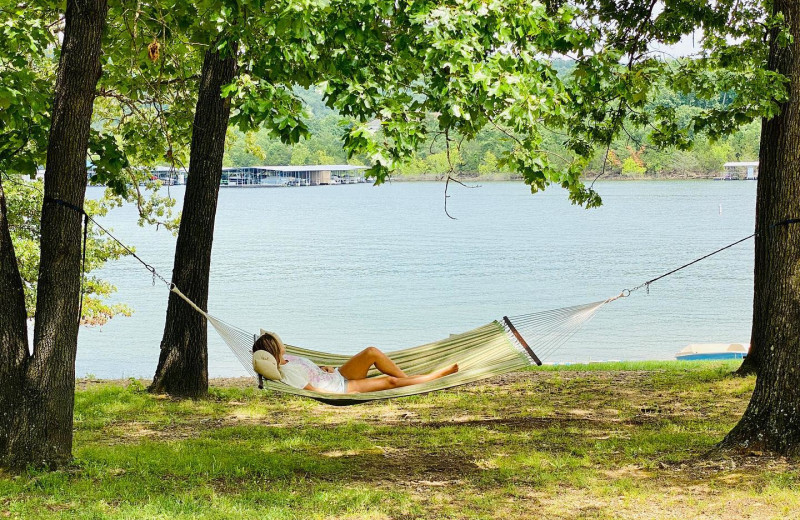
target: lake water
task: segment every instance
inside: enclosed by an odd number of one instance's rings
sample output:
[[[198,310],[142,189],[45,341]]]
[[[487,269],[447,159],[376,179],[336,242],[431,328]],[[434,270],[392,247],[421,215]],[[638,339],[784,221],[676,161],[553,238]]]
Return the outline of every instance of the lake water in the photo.
[[[444,214],[444,183],[398,183],[264,189],[220,189],[211,272],[209,305],[210,313],[247,330],[269,329],[278,332],[286,342],[321,350],[354,353],[371,344],[390,351],[436,340],[499,318],[605,299],[753,232],[756,188],[755,182],[647,181],[596,183],[605,205],[591,211],[569,204],[565,191],[555,188],[533,196],[522,182],[487,183],[471,190],[451,183],[447,208],[457,221]],[[749,241],[653,284],[649,296],[643,289],[608,305],[547,361],[674,359],[675,352],[694,342],[749,342],[751,322],[753,271],[753,241]],[[131,318],[118,318],[99,328],[80,329],[76,374],[110,378],[138,376],[152,377],[157,363],[168,293],[163,283],[153,286],[151,276],[135,260],[125,259],[107,265],[100,274],[119,288],[114,300],[127,303],[136,311]],[[116,209],[104,220],[121,240],[136,247],[137,253],[169,279],[176,240],[169,232],[137,227],[134,207]],[[244,369],[212,329],[209,333],[209,371],[211,377],[245,375]],[[182,204],[184,187],[172,187],[169,192]],[[101,189],[90,187],[88,197],[100,197]]]

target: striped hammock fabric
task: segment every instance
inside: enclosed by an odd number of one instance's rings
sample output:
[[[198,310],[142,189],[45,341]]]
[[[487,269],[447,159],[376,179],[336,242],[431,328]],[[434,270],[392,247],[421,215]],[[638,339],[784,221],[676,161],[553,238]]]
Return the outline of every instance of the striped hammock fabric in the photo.
[[[431,381],[411,386],[366,393],[339,394],[321,393],[295,388],[278,381],[264,381],[252,368],[252,346],[258,335],[228,324],[201,309],[175,287],[172,291],[204,316],[234,353],[247,371],[259,380],[259,386],[280,392],[306,397],[329,404],[339,406],[426,393],[470,383],[541,363],[540,359],[551,354],[574,334],[582,324],[591,319],[601,307],[615,298],[577,306],[512,317],[505,317],[469,331],[427,344],[386,353],[407,375],[425,374],[458,362],[459,372]],[[342,366],[351,356],[321,352],[285,344],[288,353],[309,358],[317,365]],[[373,368],[368,377],[378,376],[379,372]]]

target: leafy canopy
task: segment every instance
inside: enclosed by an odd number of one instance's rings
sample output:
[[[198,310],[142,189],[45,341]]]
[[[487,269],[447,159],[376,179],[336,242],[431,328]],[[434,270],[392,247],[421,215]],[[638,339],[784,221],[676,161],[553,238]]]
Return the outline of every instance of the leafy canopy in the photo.
[[[202,56],[209,47],[223,53],[237,52],[239,76],[220,93],[233,99],[232,125],[245,133],[262,128],[284,143],[293,144],[310,134],[305,106],[297,87],[322,89],[326,105],[348,119],[343,132],[343,147],[349,158],[364,158],[371,166],[368,173],[379,183],[412,159],[421,145],[439,141],[452,171],[458,145],[489,129],[513,143],[495,157],[499,168],[519,174],[534,192],[554,183],[568,189],[572,201],[590,207],[600,204],[600,196],[580,179],[595,154],[606,154],[615,138],[644,130],[650,143],[687,149],[698,134],[717,139],[758,118],[774,116],[786,94],[784,78],[766,69],[769,38],[789,42],[782,17],[769,15],[764,4],[751,0],[588,1],[458,0],[239,0],[187,2],[173,0],[144,3],[119,11],[116,34],[126,35],[113,44],[106,70],[114,68],[103,81],[110,98],[130,100],[117,110],[117,139],[125,142],[124,155],[129,162],[185,164],[191,127],[191,109]],[[658,98],[659,87],[703,101],[715,99],[724,91],[726,103],[714,103],[687,116]],[[675,60],[653,49],[696,33],[702,35],[697,55]],[[550,135],[562,136],[560,152],[546,145]],[[137,110],[152,116],[135,119],[131,102],[145,105]],[[151,45],[158,44],[158,58],[152,59]],[[563,68],[564,58],[574,63]]]
[[[600,203],[599,195],[579,180],[592,156],[631,128],[646,129],[650,140],[658,145],[688,148],[697,134],[720,137],[757,118],[774,116],[785,95],[785,78],[766,70],[768,37],[788,41],[781,16],[768,16],[761,2],[726,0],[713,3],[691,0],[658,2],[646,1],[533,2],[514,0],[393,1],[284,0],[277,2],[248,1],[222,6],[219,11],[216,35],[239,44],[241,75],[222,92],[235,100],[232,122],[245,132],[263,126],[287,143],[294,143],[309,132],[303,120],[303,105],[293,88],[316,85],[324,90],[326,104],[351,120],[342,139],[348,156],[365,156],[372,165],[369,172],[379,183],[412,157],[421,144],[437,138],[446,143],[448,160],[452,166],[456,138],[470,140],[486,128],[501,132],[515,144],[496,159],[501,167],[520,174],[534,192],[555,182],[569,190],[572,201],[592,207]],[[700,99],[713,99],[725,91],[727,103],[696,111],[688,120],[671,105],[657,102],[657,85]],[[671,60],[652,49],[655,44],[672,44],[696,30],[703,34],[698,56]],[[542,146],[545,127],[564,135],[562,154]],[[575,62],[568,72],[558,68],[559,58]]]

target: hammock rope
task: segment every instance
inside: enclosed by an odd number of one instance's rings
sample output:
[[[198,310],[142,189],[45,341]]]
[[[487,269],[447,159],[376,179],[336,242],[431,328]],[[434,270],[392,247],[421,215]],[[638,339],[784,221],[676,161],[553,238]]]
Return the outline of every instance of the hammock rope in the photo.
[[[648,293],[652,283],[761,234],[757,232],[725,246],[608,299],[586,304],[509,317],[441,341],[389,353],[390,357],[407,373],[424,373],[443,366],[457,362],[460,368],[459,372],[430,382],[412,386],[362,394],[321,394],[270,381],[266,382],[267,387],[281,392],[304,396],[334,405],[343,405],[407,395],[419,394],[468,383],[534,364],[541,364],[540,358],[546,359],[568,340],[605,305],[620,298],[626,298],[633,292],[645,286]],[[258,377],[260,389],[263,379],[253,370],[251,347],[257,335],[225,322],[200,308],[154,268],[83,210],[72,206],[84,215],[84,237],[88,234],[89,220],[140,263],[151,273],[154,285],[158,278],[173,292],[206,318],[237,358],[248,373]],[[321,365],[341,365],[350,357],[285,345],[288,353],[304,356]],[[799,218],[788,218],[766,227],[766,231],[799,223]],[[45,203],[49,202],[71,207],[64,200],[48,198]],[[536,347],[537,355],[531,348],[531,343]],[[377,375],[374,369],[368,376]]]
[[[538,356],[542,359],[548,359],[555,351],[569,340],[580,328],[584,324],[591,320],[603,306],[617,299],[620,296],[601,301],[575,306],[528,314],[515,316],[509,318],[519,332],[530,344],[535,345]]]
[[[601,307],[644,287],[648,293],[651,284],[745,241],[778,228],[800,223],[800,218],[787,218],[674,269],[608,299],[587,304],[503,318],[473,330],[436,342],[389,353],[390,357],[407,373],[423,373],[457,362],[460,368],[459,372],[430,382],[412,386],[362,394],[321,394],[291,387],[282,383],[268,381],[265,386],[279,391],[304,396],[334,405],[343,405],[407,395],[419,394],[468,383],[534,364],[541,364],[540,358],[547,358],[574,335],[582,325],[592,319]],[[140,263],[152,274],[154,286],[157,278],[163,282],[178,296],[203,315],[230,348],[247,372],[258,377],[261,388],[262,378],[253,370],[251,347],[257,335],[227,323],[207,313],[188,298],[172,283],[159,274],[154,267],[146,262],[81,208],[60,199],[45,197],[44,203],[54,203],[74,210],[84,215],[84,236],[83,253],[85,262],[89,220]],[[321,365],[342,365],[349,357],[286,345],[287,352],[304,356]],[[535,354],[530,345],[534,345],[539,354]],[[368,376],[378,375],[374,369]],[[81,305],[83,301],[83,284],[82,280]]]

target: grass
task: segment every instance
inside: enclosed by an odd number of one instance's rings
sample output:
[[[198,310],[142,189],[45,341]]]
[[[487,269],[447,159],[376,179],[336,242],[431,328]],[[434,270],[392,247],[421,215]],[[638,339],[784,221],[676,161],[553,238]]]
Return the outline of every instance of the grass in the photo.
[[[645,362],[544,367],[430,395],[338,409],[293,397],[260,392],[243,381],[226,381],[224,386],[213,386],[208,400],[180,401],[148,395],[140,382],[81,381],[76,399],[74,465],[58,472],[30,472],[17,476],[0,474],[0,518],[322,519],[645,518],[800,518],[800,470],[790,462],[757,454],[734,457],[707,454],[738,419],[745,407],[755,380],[729,376],[736,363]]]

